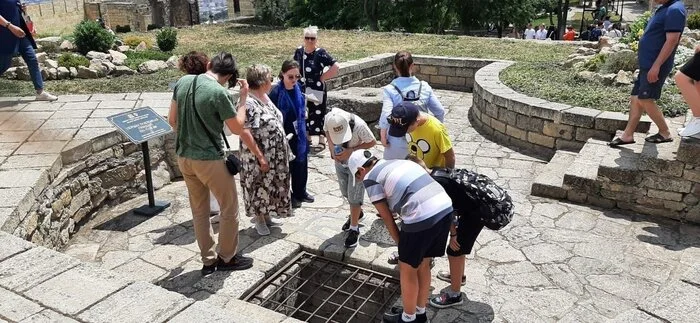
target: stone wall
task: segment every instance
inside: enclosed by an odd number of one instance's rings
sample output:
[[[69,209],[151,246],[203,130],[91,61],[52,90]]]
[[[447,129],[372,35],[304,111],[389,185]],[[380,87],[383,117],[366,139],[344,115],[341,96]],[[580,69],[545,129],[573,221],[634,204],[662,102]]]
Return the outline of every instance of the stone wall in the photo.
[[[143,158],[140,146],[125,141],[122,135],[114,131],[64,151],[60,160],[48,171],[44,171],[39,182],[8,218],[1,230],[49,248],[57,248],[62,246],[68,241],[78,225],[88,221],[91,213],[104,206],[112,206],[135,197],[146,193]],[[180,174],[174,159],[174,133],[149,142],[154,187],[158,189]]]
[[[612,139],[617,130],[622,130],[626,125],[628,116],[622,113],[603,111],[547,101],[542,99],[527,96],[510,89],[499,81],[499,73],[514,62],[495,62],[477,71],[475,76],[472,108],[469,112],[474,125],[498,142],[527,149],[547,158],[551,158],[556,150],[579,151],[589,138],[607,141]],[[645,116],[636,131],[647,132],[652,122]]]
[[[102,17],[107,25],[114,29],[118,26],[130,26],[133,31],[146,31],[148,25],[152,23],[151,14],[149,8],[138,7],[132,2],[124,2],[85,3],[85,19],[95,20],[100,17],[100,12],[102,13]]]

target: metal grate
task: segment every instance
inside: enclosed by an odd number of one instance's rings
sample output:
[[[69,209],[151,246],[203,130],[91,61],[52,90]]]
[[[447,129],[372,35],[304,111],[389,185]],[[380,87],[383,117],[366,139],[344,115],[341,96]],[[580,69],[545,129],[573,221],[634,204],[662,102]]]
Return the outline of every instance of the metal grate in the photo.
[[[246,301],[307,322],[380,322],[383,314],[389,306],[393,305],[400,295],[400,285],[398,280],[392,277],[378,272],[307,253],[302,252],[242,299]]]

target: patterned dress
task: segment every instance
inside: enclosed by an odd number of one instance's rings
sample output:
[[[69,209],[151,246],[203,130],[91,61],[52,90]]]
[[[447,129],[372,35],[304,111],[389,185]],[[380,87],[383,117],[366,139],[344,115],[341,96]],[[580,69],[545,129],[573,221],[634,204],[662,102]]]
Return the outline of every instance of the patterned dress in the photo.
[[[307,94],[314,93],[318,99],[323,101],[319,104],[307,101],[308,114],[307,123],[307,127],[309,135],[323,135],[323,129],[324,121],[327,110],[327,93],[325,84],[320,79],[324,69],[332,67],[337,61],[324,49],[318,48],[310,53],[305,53],[303,46],[295,50],[294,59],[300,64],[302,77],[300,81],[303,85],[302,90]]]
[[[291,215],[291,197],[289,164],[290,154],[283,127],[281,112],[270,102],[266,104],[249,95],[247,102],[245,128],[249,129],[255,141],[268,162],[270,169],[267,173],[263,173],[256,158],[249,148],[241,140],[241,184],[246,213],[248,217],[267,215],[274,213],[279,217],[285,217]]]

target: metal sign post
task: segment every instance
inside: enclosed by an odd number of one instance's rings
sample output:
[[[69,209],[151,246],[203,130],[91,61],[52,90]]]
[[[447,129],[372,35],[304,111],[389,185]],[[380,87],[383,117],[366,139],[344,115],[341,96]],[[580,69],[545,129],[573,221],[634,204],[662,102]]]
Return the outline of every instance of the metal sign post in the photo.
[[[143,154],[148,197],[148,205],[144,205],[133,210],[135,214],[150,216],[156,215],[171,205],[169,202],[156,201],[154,195],[154,190],[152,178],[152,172],[150,160],[150,152],[148,144],[148,140],[156,138],[172,132],[172,128],[164,118],[159,115],[150,107],[143,107],[130,111],[121,113],[107,117],[110,122],[133,143],[141,145]]]

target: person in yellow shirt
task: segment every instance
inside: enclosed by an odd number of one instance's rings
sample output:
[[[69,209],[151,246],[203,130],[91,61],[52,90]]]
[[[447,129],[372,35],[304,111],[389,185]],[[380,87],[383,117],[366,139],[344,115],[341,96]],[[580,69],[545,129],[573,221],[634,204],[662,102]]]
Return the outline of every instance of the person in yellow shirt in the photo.
[[[409,154],[415,156],[423,161],[428,168],[440,167],[445,168],[455,168],[455,156],[451,141],[444,125],[434,117],[428,114],[421,112],[419,107],[410,102],[403,102],[393,108],[391,113],[387,119],[390,125],[389,132],[389,136],[401,137],[405,136],[408,142]]]

